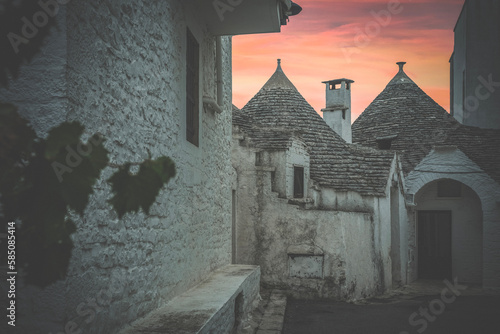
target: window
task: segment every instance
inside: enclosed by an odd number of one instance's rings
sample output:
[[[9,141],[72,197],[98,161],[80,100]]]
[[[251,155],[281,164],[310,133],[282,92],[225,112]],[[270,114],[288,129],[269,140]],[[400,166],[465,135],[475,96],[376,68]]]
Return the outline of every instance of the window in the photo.
[[[271,173],[271,191],[273,192],[277,192],[276,187],[276,173],[277,172],[273,171]]]
[[[399,136],[397,135],[388,135],[390,136],[376,137],[376,140],[378,148],[378,149],[385,150],[389,150],[391,149],[393,140],[394,140]]]
[[[461,197],[461,183],[457,181],[451,180],[439,180],[437,186],[437,197]]]
[[[344,121],[346,118],[346,110],[344,110],[346,109],[342,110],[342,117]]]
[[[304,196],[304,168],[302,167],[294,167],[294,198],[303,198]]]
[[[384,150],[390,150],[392,145],[392,139],[387,139],[385,140],[381,140],[377,141],[378,147],[379,149]]]
[[[199,44],[189,29],[187,30],[186,68],[186,139],[193,144],[197,146],[199,145]]]

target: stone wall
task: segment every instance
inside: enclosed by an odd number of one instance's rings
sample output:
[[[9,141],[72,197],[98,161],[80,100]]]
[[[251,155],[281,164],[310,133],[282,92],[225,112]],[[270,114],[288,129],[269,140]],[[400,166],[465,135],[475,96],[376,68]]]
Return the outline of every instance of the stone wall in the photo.
[[[231,170],[230,159],[231,112],[231,39],[223,37],[224,91],[224,112],[220,114],[204,111],[200,100],[200,144],[197,148],[185,140],[185,45],[186,23],[200,43],[202,94],[213,97],[215,91],[215,38],[207,33],[194,9],[182,1],[160,1],[150,2],[93,0],[84,2],[72,1],[56,16],[59,24],[38,57],[21,71],[20,80],[13,82],[9,91],[1,90],[1,99],[18,104],[22,115],[29,119],[40,135],[45,135],[49,129],[64,121],[79,121],[86,127],[85,137],[99,131],[106,139],[105,145],[112,164],[139,163],[149,157],[170,156],[177,165],[177,176],[161,190],[149,214],[128,214],[121,220],[106,202],[111,196],[110,186],[105,180],[117,169],[109,167],[104,170],[83,217],[73,217],[79,229],[73,236],[75,246],[67,278],[42,291],[32,287],[23,288],[29,295],[20,302],[19,319],[20,330],[34,334],[82,329],[86,333],[115,333],[121,326],[138,318],[203,280],[207,274],[231,261]]]

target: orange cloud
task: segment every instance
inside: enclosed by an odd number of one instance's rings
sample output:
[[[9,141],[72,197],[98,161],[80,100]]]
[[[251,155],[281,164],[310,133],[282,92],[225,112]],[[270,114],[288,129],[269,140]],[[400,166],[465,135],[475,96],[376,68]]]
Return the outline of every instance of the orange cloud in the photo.
[[[352,93],[353,121],[383,89],[397,71],[396,61],[407,61],[406,72],[416,83],[442,106],[449,111],[449,59],[453,50],[453,29],[463,4],[463,0],[426,1],[422,0],[402,0],[396,3],[396,10],[390,11],[389,1],[371,0],[356,1],[324,0],[296,0],[303,8],[302,13],[292,18],[279,34],[270,34],[239,36],[233,37],[233,103],[241,108],[253,97],[276,69],[276,59],[281,58],[284,71],[300,92],[318,112],[324,107],[324,88],[321,81],[345,77],[355,81]]]

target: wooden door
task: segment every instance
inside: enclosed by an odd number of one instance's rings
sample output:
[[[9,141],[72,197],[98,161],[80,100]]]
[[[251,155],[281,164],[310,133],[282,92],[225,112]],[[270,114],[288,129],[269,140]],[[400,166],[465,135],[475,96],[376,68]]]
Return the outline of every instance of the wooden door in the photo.
[[[451,279],[452,273],[451,232],[452,220],[451,211],[418,211],[418,274],[419,278],[428,279]]]

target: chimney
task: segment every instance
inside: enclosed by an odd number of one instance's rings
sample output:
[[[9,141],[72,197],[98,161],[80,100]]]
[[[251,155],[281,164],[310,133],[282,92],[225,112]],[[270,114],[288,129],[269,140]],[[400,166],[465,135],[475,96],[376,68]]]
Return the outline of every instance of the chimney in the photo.
[[[344,79],[339,79],[322,82],[326,84],[326,108],[322,109],[324,121],[340,136],[348,143],[352,143],[351,116],[351,87],[354,82],[353,80],[342,78]]]

